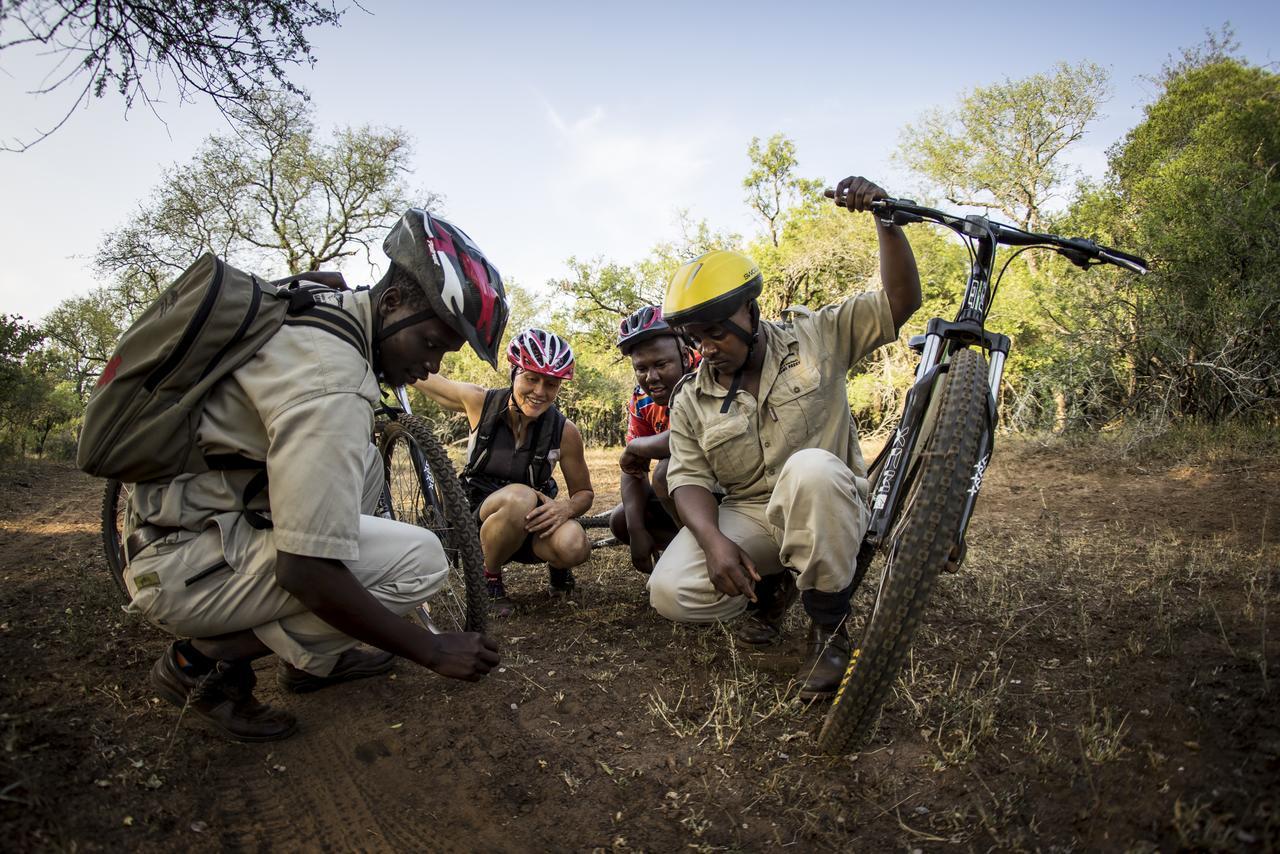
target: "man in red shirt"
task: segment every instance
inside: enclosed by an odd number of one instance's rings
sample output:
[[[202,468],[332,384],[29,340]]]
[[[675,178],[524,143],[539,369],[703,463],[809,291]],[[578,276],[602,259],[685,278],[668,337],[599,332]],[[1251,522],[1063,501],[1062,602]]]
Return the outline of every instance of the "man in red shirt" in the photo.
[[[620,326],[618,345],[623,354],[630,357],[637,384],[628,408],[626,447],[620,458],[622,502],[610,513],[610,529],[618,540],[630,546],[633,566],[641,572],[650,573],[656,558],[676,534],[681,524],[666,488],[666,472],[669,459],[669,406],[673,392],[683,377],[695,369],[700,358],[663,319],[661,307],[645,306],[624,319]],[[655,460],[657,464],[650,476],[650,464]]]

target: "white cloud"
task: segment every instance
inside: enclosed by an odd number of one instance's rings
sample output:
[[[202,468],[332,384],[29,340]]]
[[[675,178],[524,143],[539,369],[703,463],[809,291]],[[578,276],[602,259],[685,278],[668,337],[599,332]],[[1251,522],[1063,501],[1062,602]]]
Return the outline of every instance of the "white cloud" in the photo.
[[[716,156],[728,149],[717,131],[701,126],[633,127],[617,120],[599,105],[580,117],[566,120],[549,102],[545,106],[547,120],[554,132],[556,156],[546,169],[548,199],[557,219],[579,236],[583,254],[605,254],[624,261],[640,256],[654,243],[672,234],[675,210],[700,206],[699,202],[723,199],[726,195]]]

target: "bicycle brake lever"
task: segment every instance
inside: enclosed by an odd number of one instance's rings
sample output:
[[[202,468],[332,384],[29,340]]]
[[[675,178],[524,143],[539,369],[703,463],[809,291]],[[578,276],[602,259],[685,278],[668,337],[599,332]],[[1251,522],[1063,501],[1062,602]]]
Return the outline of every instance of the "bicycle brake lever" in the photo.
[[[1083,269],[1087,269],[1091,264],[1091,259],[1088,254],[1080,250],[1074,249],[1058,248],[1057,251],[1074,265]]]

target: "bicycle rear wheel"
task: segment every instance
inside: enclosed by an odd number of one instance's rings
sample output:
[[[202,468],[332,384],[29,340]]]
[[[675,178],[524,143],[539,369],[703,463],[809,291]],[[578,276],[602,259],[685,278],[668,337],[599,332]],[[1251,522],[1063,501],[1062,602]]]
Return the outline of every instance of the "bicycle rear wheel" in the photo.
[[[384,495],[391,518],[429,529],[440,539],[449,563],[449,576],[445,586],[414,613],[415,618],[432,631],[485,631],[487,606],[483,574],[483,558],[476,523],[447,453],[431,433],[425,422],[414,416],[402,415],[383,427],[380,443],[387,488]]]
[[[123,574],[126,564],[123,538],[126,527],[125,518],[129,499],[133,486],[113,479],[107,481],[104,493],[101,514],[102,541],[107,564],[115,584],[126,603],[130,598],[123,580]]]
[[[887,547],[887,556],[872,612],[818,737],[818,749],[827,754],[850,753],[862,747],[871,734],[885,700],[904,661],[936,579],[959,538],[962,515],[987,426],[988,383],[985,358],[977,350],[963,349],[952,359],[942,390],[933,433],[924,438],[916,472],[909,486]]]

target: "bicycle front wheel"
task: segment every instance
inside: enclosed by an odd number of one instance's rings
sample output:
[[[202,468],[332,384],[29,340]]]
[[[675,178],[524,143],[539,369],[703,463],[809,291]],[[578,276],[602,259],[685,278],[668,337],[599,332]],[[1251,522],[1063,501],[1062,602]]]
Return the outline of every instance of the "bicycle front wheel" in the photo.
[[[934,429],[923,441],[916,469],[889,540],[885,564],[872,612],[818,737],[818,749],[827,754],[844,754],[860,749],[870,737],[882,707],[904,661],[936,579],[960,537],[962,516],[987,427],[988,384],[985,358],[977,350],[965,349],[954,356],[941,389]]]
[[[449,564],[447,584],[413,615],[432,631],[485,631],[487,610],[483,573],[483,557],[476,523],[447,453],[422,420],[414,416],[401,415],[383,427],[380,443],[387,489],[383,495],[392,518],[429,529],[440,539]]]
[[[104,552],[109,570],[116,586],[126,603],[130,598],[122,576],[126,566],[123,537],[126,526],[125,514],[127,513],[128,501],[132,491],[132,485],[112,479],[107,481],[104,493],[101,514],[101,527]]]

